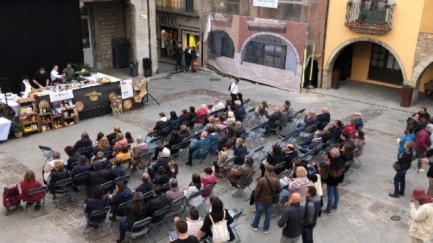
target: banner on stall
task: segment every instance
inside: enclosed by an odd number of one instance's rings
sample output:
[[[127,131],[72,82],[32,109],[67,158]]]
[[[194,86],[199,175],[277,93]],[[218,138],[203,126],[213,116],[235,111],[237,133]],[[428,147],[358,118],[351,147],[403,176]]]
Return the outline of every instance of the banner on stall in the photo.
[[[253,0],[253,6],[257,7],[272,8],[278,8],[278,0]]]
[[[128,80],[123,80],[119,83],[121,83],[121,91],[122,99],[125,99],[133,97],[133,89],[132,80],[130,79],[126,79]]]
[[[65,100],[69,99],[73,99],[74,97],[73,90],[71,89],[67,90],[63,90],[61,91],[51,92],[49,93],[50,101],[53,102]]]

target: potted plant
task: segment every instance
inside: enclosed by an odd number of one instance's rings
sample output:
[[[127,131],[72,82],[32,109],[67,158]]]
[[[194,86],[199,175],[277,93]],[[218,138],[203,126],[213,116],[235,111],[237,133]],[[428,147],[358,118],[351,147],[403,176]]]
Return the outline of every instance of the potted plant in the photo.
[[[21,122],[19,121],[14,120],[12,123],[12,129],[14,133],[14,136],[17,138],[19,138],[23,136],[23,126]]]
[[[401,89],[400,106],[403,107],[410,107],[412,104],[412,97],[414,89],[413,86],[410,85],[405,83],[406,84],[403,84]]]

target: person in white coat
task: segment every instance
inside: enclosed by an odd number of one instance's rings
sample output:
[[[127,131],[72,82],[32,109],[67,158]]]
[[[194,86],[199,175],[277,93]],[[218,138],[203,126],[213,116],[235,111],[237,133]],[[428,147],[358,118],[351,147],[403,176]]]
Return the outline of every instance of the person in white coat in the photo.
[[[415,206],[413,198],[410,204],[410,209],[411,219],[409,223],[409,232],[412,238],[412,243],[423,243],[428,241],[432,239],[433,233],[433,203],[427,203],[422,205],[417,208]]]

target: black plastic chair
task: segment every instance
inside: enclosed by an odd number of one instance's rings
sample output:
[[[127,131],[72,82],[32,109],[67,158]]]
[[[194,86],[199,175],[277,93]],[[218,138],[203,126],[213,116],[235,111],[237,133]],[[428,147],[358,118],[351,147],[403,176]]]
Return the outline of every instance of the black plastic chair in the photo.
[[[87,159],[91,159],[91,158],[93,155],[93,147],[91,146],[83,148],[82,148],[77,151],[80,155],[82,155],[86,156]]]
[[[72,178],[72,182],[73,186],[79,189],[85,187],[89,179],[90,173],[90,172],[86,171],[88,172],[81,173],[76,175]]]
[[[126,231],[125,238],[127,238],[128,239],[130,243],[132,243],[132,239],[134,239],[140,236],[141,236],[145,235],[149,243],[150,242],[151,242],[148,236],[149,229],[149,225],[153,218],[149,217],[148,218],[135,222],[132,227],[131,231]]]
[[[206,202],[208,198],[209,199],[213,194],[213,190],[217,183],[218,182],[213,182],[215,183],[212,183],[206,186],[202,189],[202,194],[203,194],[204,191],[210,190],[212,191],[208,194],[210,195],[204,196],[202,195],[203,199],[201,206],[203,207],[203,210],[205,210],[203,206]]]
[[[156,230],[162,225],[164,229],[164,231],[159,230],[161,231],[159,232],[169,231],[165,228],[164,223],[165,219],[166,221],[166,216],[169,209],[169,206],[167,206],[162,209],[155,211],[155,212],[152,217],[151,224],[151,233],[154,237],[154,235],[152,231],[153,227]],[[161,239],[155,239],[157,238],[153,237],[155,241],[156,242],[160,240]],[[162,238],[165,236],[161,237]]]
[[[241,240],[239,235],[236,229],[236,228],[238,224],[238,220],[242,214],[243,212],[243,210],[240,211],[233,216],[233,221],[231,225],[230,223],[230,227],[232,230],[236,235],[238,240],[235,242],[240,242]]]
[[[110,181],[106,182],[100,185],[100,186],[104,193],[104,197],[108,197],[108,195],[113,189],[113,181]]]
[[[59,209],[60,207],[60,205],[61,199],[66,198],[69,202],[69,200],[73,202],[71,203],[74,203],[74,199],[72,195],[73,183],[73,182],[72,178],[68,178],[60,181],[57,181],[54,185],[54,193],[56,196],[60,194],[61,195],[63,195],[63,197],[61,197],[56,200],[56,204]]]
[[[30,207],[28,203],[35,203],[40,202],[41,206],[45,208],[45,198],[47,190],[47,186],[43,185],[43,186],[31,189],[27,192],[26,202],[27,202],[24,210],[26,213],[27,208]],[[30,198],[35,195],[39,195],[40,193],[40,200],[31,200]]]
[[[115,214],[116,218],[119,218],[126,217],[128,212],[127,211],[128,204],[132,202],[132,200],[130,200],[130,201],[122,203],[117,207]],[[110,225],[111,227],[114,221],[111,221]]]
[[[110,209],[110,207],[108,206],[101,210],[93,211],[87,220],[87,223],[85,228],[83,234],[85,234],[88,228],[91,227],[95,227],[95,229],[96,229],[103,226],[105,223],[107,215]]]
[[[184,215],[182,214],[185,213],[187,211],[188,207],[189,209],[193,207],[194,206],[189,205],[190,200],[192,200],[194,198],[201,196],[202,191],[200,190],[196,192],[191,194],[189,198],[187,200],[186,198],[186,203],[184,209],[180,215]]]
[[[153,191],[150,191],[143,194],[143,199],[144,203],[147,203],[153,196]]]
[[[130,175],[123,175],[125,176],[121,176],[117,178],[114,180],[114,184],[122,183],[127,184],[128,183],[130,179]],[[126,180],[126,183],[125,182]]]
[[[169,209],[179,207],[179,209],[172,212],[168,212],[166,216],[166,218],[170,225],[171,219],[172,217],[177,215],[181,215],[181,214],[183,211],[185,206],[186,198],[185,196],[182,196],[172,201],[169,207]]]
[[[247,184],[237,184],[236,186],[236,190],[232,195],[233,198],[237,193],[242,192],[243,192],[245,188],[248,188],[252,193],[252,189],[250,187],[253,181],[253,178],[256,172],[257,171],[253,171],[246,175],[247,176],[244,179],[245,182],[251,181]],[[247,201],[250,199],[247,197],[243,196],[246,202]]]
[[[195,158],[193,158],[196,162],[198,159],[199,162],[197,163],[201,164],[203,163],[203,161],[207,159],[209,154],[209,149],[211,148],[207,147],[206,147],[199,149],[198,153],[197,153]],[[193,165],[196,164],[196,163],[195,164],[193,159]],[[193,166],[189,167],[192,168],[192,167]]]

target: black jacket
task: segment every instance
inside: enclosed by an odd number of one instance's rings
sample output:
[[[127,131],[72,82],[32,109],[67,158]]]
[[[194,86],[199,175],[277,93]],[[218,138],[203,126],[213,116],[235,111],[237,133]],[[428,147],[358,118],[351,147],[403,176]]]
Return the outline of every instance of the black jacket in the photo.
[[[138,202],[130,202],[132,203],[128,203],[127,210],[127,214],[125,222],[125,229],[126,231],[130,231],[131,230],[134,223],[141,220],[145,219],[146,215],[147,214],[143,211],[138,211],[134,212],[132,209],[133,204]]]
[[[402,153],[398,156],[398,160],[397,162],[400,166],[400,168],[404,170],[408,170],[410,168],[413,157],[413,152],[411,151],[406,151]],[[429,177],[428,173],[427,176]],[[430,170],[429,171],[430,173]]]
[[[52,170],[51,175],[50,183],[53,187],[54,188],[55,183],[62,180],[70,178],[69,177],[69,172],[65,169],[61,171]]]
[[[242,135],[246,133],[246,132],[245,128],[241,127],[239,128],[235,128],[234,131],[237,138],[241,137]]]
[[[110,170],[106,169],[101,169],[97,171],[92,171],[90,172],[89,181],[89,185],[87,185],[91,188],[93,188],[107,182],[112,180],[112,174]]]
[[[170,131],[169,131],[166,133],[162,133],[162,130],[167,127],[171,126],[169,121],[168,120],[165,122],[161,120],[157,121],[155,126],[153,130],[158,132],[158,136],[167,136]]]
[[[280,228],[283,228],[282,235],[288,238],[295,238],[301,235],[302,231],[302,229],[301,224],[305,216],[306,212],[305,207],[300,205],[300,203],[292,203],[289,208],[285,210],[280,218],[277,223]]]
[[[234,164],[238,165],[242,165],[244,162],[245,156],[247,153],[247,149],[246,147],[242,145],[237,148],[234,149],[234,156],[236,156],[235,161],[234,159]]]
[[[91,213],[96,210],[101,210],[107,206],[108,204],[108,200],[103,198],[104,199],[89,198],[84,200],[86,206],[84,210],[88,215],[89,217]]]
[[[148,192],[153,190],[153,184],[152,180],[149,179],[147,182],[143,182],[139,187],[137,187],[135,191],[138,191],[142,193],[143,194],[147,193]]]
[[[330,114],[328,113],[322,113],[317,116],[319,124],[318,123],[317,129],[319,130],[323,130],[323,128],[327,126],[327,125],[330,121]]]
[[[153,217],[155,212],[158,210],[162,209],[167,206],[169,206],[169,201],[165,194],[163,193],[158,196],[155,196],[147,203],[146,208],[147,210],[146,217],[152,217],[152,222],[156,222],[160,220],[162,218],[158,217]],[[163,214],[162,216],[165,217]]]
[[[269,116],[268,111],[265,111],[265,116],[268,120],[268,124],[269,128],[274,128],[276,121],[281,120],[282,118],[282,113],[280,112],[275,112],[270,115]]]

